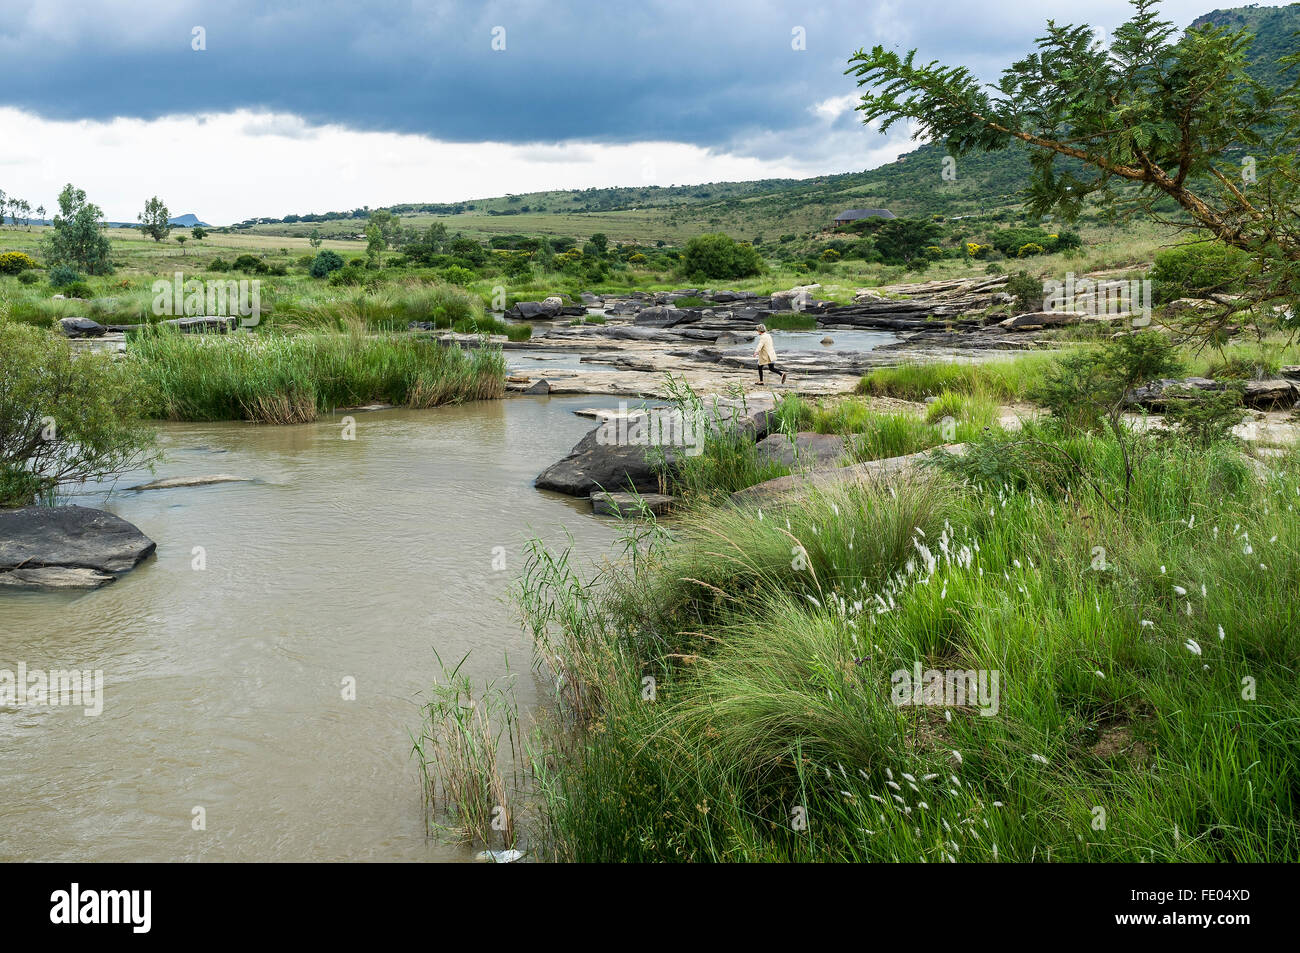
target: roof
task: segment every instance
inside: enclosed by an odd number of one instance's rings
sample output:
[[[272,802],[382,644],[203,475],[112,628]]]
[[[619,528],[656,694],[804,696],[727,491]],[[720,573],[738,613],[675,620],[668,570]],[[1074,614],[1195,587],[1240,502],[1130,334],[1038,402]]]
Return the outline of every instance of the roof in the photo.
[[[892,219],[896,217],[893,213],[886,209],[851,209],[842,212],[835,216],[833,221],[854,220],[877,217],[880,218]]]

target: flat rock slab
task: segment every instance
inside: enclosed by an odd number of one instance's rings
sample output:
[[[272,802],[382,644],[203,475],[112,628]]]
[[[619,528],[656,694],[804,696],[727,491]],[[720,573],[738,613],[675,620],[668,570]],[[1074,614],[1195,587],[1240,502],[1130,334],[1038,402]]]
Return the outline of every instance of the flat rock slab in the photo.
[[[96,589],[116,579],[115,575],[86,568],[52,567],[21,568],[8,572],[0,572],[0,588],[7,587],[25,589],[64,590],[67,589]]]
[[[731,498],[734,503],[745,506],[774,503],[793,495],[847,484],[879,482],[895,477],[913,474],[925,460],[937,452],[944,451],[958,456],[965,452],[965,444],[953,444],[903,456],[870,461],[845,467],[820,470],[777,478],[733,493]]]
[[[802,469],[821,469],[835,466],[846,454],[845,440],[842,436],[805,432],[797,434],[793,442],[785,433],[772,433],[757,443],[760,459]]]
[[[130,523],[105,511],[73,505],[53,507],[33,506],[0,512],[0,575],[21,571],[25,574],[8,580],[8,584],[17,584],[35,569],[89,570],[98,575],[115,576],[129,571],[154,552],[156,544]],[[82,572],[79,577],[90,583],[101,585],[109,579],[97,581]],[[75,577],[64,574],[46,574],[46,578],[67,580]]]
[[[642,511],[642,507],[657,516],[665,512],[676,499],[672,496],[655,493],[649,493],[637,495],[629,493],[598,491],[590,495],[594,514],[620,516],[627,515],[637,515]]]
[[[247,478],[226,474],[214,474],[216,475],[166,478],[129,488],[136,491],[157,490],[184,487],[192,487],[235,482],[250,482]]]

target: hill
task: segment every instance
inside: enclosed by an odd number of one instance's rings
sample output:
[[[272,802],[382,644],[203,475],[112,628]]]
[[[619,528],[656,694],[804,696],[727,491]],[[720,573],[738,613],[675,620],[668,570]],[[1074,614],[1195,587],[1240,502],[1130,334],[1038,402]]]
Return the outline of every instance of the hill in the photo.
[[[1020,214],[1021,189],[1030,174],[1027,153],[1020,147],[962,157],[955,167],[955,177],[944,178],[945,146],[927,144],[873,170],[800,179],[771,179],[689,185],[624,187],[526,193],[447,203],[408,203],[390,207],[405,225],[419,226],[440,219],[452,231],[479,239],[508,234],[586,236],[603,231],[613,242],[678,243],[703,232],[720,231],[758,243],[788,240],[785,236],[805,236],[828,227],[834,214],[846,208],[883,207],[902,217],[943,215],[951,218],[975,215],[995,221],[1008,221]],[[1256,35],[1251,52],[1251,74],[1277,88],[1293,79],[1296,69],[1282,70],[1277,59],[1299,48],[1300,2],[1281,7],[1246,7],[1212,11],[1196,19],[1190,26],[1213,24],[1232,29],[1246,27]],[[274,235],[305,237],[316,229],[329,238],[360,238],[370,208],[252,220],[234,227]]]

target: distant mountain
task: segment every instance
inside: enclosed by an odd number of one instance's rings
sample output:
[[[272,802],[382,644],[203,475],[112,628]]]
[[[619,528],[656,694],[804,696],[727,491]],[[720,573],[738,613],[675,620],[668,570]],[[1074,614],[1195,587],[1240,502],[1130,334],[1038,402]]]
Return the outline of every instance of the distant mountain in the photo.
[[[187,213],[183,215],[170,218],[168,223],[174,226],[185,227],[190,227],[199,226],[207,228],[211,227],[208,223],[201,221],[192,213]]]

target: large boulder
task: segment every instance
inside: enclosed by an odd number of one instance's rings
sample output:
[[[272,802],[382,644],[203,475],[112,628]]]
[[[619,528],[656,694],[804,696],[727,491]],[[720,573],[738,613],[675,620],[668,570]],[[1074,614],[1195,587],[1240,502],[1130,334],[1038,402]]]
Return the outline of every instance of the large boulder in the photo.
[[[70,338],[99,337],[104,335],[107,329],[95,321],[82,317],[65,317],[60,319],[60,329],[64,335]]]
[[[585,435],[566,457],[547,468],[534,480],[537,488],[586,497],[597,491],[621,492],[630,488],[642,493],[659,491],[661,476],[674,470],[684,456],[698,454],[709,428],[729,427],[748,433],[757,441],[770,431],[775,401],[770,395],[754,395],[742,401],[710,395],[702,396],[699,419],[685,419],[676,408],[657,408],[644,412],[613,416]]]
[[[73,505],[54,507],[34,506],[0,512],[0,579],[9,585],[64,587],[79,578],[84,587],[97,587],[132,569],[155,551],[156,544],[130,523],[105,511]]]
[[[757,446],[760,459],[800,469],[819,469],[836,465],[845,457],[846,449],[844,436],[808,432],[798,433],[793,441],[784,433],[771,433],[760,441]]]
[[[535,487],[576,496],[590,497],[593,492],[635,490],[642,493],[657,492],[661,487],[656,458],[659,452],[650,453],[650,445],[634,439],[620,441],[617,435],[621,431],[631,434],[638,428],[603,424],[588,433],[563,459],[545,469],[535,480]],[[679,447],[662,446],[663,462],[669,470],[676,466],[680,458]]]
[[[556,317],[563,306],[563,302],[557,298],[549,298],[542,302],[519,302],[505,312],[507,317],[525,320],[548,319]]]

